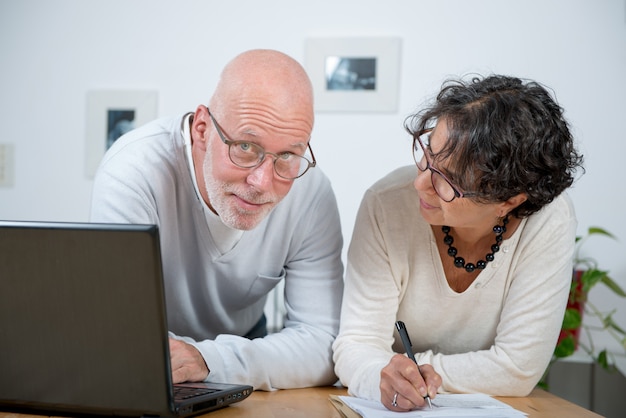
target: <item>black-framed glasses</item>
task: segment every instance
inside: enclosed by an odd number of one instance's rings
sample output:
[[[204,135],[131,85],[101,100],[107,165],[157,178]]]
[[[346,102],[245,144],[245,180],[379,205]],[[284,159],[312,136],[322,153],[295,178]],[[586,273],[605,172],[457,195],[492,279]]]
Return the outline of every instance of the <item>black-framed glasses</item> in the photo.
[[[312,161],[303,156],[290,152],[282,152],[277,154],[265,151],[265,149],[259,145],[252,142],[244,141],[234,141],[228,140],[207,106],[207,110],[212,121],[220,138],[229,148],[229,157],[232,163],[241,168],[253,168],[257,167],[263,163],[268,154],[274,157],[273,167],[277,175],[283,179],[292,180],[296,179],[302,176],[311,168],[316,166],[316,160],[310,144],[306,145],[311,155]]]
[[[456,198],[469,197],[479,195],[476,193],[462,191],[459,187],[454,185],[442,172],[432,166],[427,155],[429,155],[429,138],[433,128],[429,128],[418,132],[417,134],[413,134],[413,140],[412,151],[414,159],[418,169],[423,172],[427,170],[431,170],[431,182],[434,189],[440,198],[446,202],[450,202]]]

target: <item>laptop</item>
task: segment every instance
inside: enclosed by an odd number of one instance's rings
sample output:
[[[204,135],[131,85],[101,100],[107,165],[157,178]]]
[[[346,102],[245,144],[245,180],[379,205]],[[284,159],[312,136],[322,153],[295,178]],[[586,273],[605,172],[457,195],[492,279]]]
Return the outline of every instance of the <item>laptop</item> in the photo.
[[[34,411],[81,415],[154,416],[182,417],[194,415],[221,408],[244,399],[253,392],[252,386],[228,384],[196,383],[172,385],[167,322],[158,228],[153,225],[138,225],[44,222],[0,222],[0,410]],[[179,399],[174,397],[174,391],[199,391],[205,394]]]

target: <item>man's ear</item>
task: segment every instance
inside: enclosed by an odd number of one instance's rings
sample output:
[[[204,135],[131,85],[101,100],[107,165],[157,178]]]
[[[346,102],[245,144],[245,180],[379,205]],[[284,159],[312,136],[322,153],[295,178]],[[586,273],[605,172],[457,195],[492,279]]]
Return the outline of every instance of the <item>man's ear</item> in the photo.
[[[203,105],[199,105],[194,113],[190,131],[191,135],[192,147],[199,147],[203,150],[206,150],[206,132],[208,128],[208,122],[210,117],[208,113],[208,108]]]

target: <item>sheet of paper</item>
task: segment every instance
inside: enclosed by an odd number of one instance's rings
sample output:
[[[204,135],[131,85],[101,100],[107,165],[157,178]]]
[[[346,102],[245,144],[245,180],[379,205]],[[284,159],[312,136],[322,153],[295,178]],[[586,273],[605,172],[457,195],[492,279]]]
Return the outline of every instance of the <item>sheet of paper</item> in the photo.
[[[459,417],[512,418],[525,418],[525,414],[504,403],[484,394],[440,394],[432,401],[433,409],[428,408],[406,412],[397,412],[389,411],[382,403],[348,396],[338,397],[347,405],[358,413],[364,418],[389,418],[402,417],[407,418],[440,417],[452,418]]]

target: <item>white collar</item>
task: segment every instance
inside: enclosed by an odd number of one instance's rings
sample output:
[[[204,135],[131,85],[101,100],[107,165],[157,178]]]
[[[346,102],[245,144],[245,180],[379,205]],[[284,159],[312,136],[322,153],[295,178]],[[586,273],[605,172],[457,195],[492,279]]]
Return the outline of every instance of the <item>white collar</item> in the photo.
[[[182,133],[184,144],[185,153],[187,158],[188,166],[196,195],[203,207],[206,221],[210,231],[219,250],[222,254],[228,251],[234,247],[243,235],[244,231],[234,229],[224,224],[219,216],[212,211],[202,197],[198,186],[197,182],[192,154],[192,147],[190,129],[190,120],[193,116],[193,113],[189,113],[183,117],[182,126]]]

